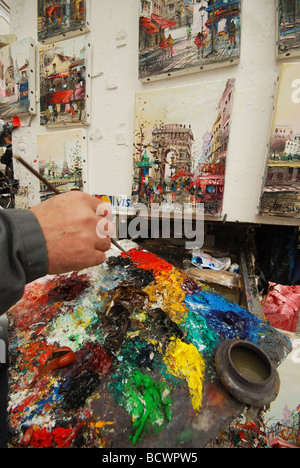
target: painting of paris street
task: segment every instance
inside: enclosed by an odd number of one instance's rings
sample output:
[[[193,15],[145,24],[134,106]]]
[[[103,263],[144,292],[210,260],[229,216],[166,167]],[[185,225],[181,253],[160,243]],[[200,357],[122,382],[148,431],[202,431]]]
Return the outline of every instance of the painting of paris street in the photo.
[[[300,64],[291,62],[282,64],[279,80],[274,112],[268,149],[266,165],[259,207],[259,214],[271,216],[279,216],[291,218],[300,218],[300,122],[299,118],[300,112]]]
[[[51,44],[40,46],[40,124],[50,126],[87,124],[89,119],[89,101],[88,97],[89,93],[88,88],[89,87],[88,70],[90,59],[90,47],[86,36],[82,36]]]
[[[139,79],[144,82],[198,71],[216,67],[232,65],[238,63],[240,58],[241,18],[240,1],[232,0],[140,0],[139,35]]]
[[[42,43],[47,43],[81,34],[89,31],[89,22],[87,12],[88,1],[84,0],[58,0],[54,1],[50,0],[37,0],[37,18],[38,40]]]
[[[0,117],[4,118],[21,114],[34,114],[36,109],[35,100],[35,45],[34,40],[28,37],[13,43],[0,49]]]
[[[222,215],[225,175],[235,83],[234,78],[210,83],[139,92],[136,96],[134,134],[134,145],[132,199],[132,207],[141,204],[151,207],[154,203],[166,212],[189,208],[192,212],[198,204],[204,204],[204,215],[218,217]]]
[[[300,55],[300,0],[278,0],[277,17],[277,58],[286,58]]]

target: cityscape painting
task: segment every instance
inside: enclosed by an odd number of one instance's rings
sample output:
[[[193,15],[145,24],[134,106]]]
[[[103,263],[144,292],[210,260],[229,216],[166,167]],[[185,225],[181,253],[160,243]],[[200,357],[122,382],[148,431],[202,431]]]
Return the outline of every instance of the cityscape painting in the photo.
[[[300,55],[300,0],[278,0],[277,19],[277,58],[286,58]]]
[[[32,38],[27,37],[20,41],[15,42],[0,49],[0,117],[4,118],[14,116],[20,114],[34,114],[36,110],[35,97],[35,44]]]
[[[40,174],[56,188],[63,193],[72,190],[85,190],[84,183],[86,179],[86,138],[84,129],[72,129],[67,131],[43,133],[38,135],[38,161]],[[40,192],[41,202],[54,195],[53,192],[42,182],[40,184]]]
[[[300,112],[300,63],[288,63],[282,64],[272,125],[265,172],[259,210],[260,214],[272,216],[281,216],[293,218],[300,218],[300,122],[299,118]]]
[[[38,40],[42,43],[46,43],[55,39],[61,39],[88,32],[89,30],[89,22],[87,16],[87,4],[86,0],[38,0],[37,5],[37,16],[38,20],[37,24],[38,34]]]
[[[87,70],[89,66],[90,56],[90,48],[86,35],[47,45],[41,46],[40,51],[40,124],[49,126],[83,124],[87,124],[89,119],[89,104],[88,93],[89,82]]]
[[[240,58],[241,18],[241,2],[234,0],[212,0],[208,1],[202,0],[140,0],[139,33],[139,78],[143,81],[147,81],[204,70],[210,68],[232,65],[238,63]]]
[[[167,210],[174,210],[188,205],[193,210],[200,203],[204,204],[204,215],[220,217],[222,213],[226,163],[230,128],[230,120],[233,103],[235,79],[181,87],[140,92],[136,94],[134,138],[134,172],[132,192],[132,206],[141,203],[149,207],[154,203]]]

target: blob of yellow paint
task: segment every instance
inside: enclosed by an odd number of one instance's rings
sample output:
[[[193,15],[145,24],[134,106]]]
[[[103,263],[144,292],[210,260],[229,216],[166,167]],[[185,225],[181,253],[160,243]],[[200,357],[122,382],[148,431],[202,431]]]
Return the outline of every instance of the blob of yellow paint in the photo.
[[[188,385],[193,408],[198,412],[200,411],[202,405],[203,387],[203,382],[205,374],[205,363],[201,355],[197,349],[193,344],[187,344],[183,342],[177,337],[175,340],[170,342],[163,359],[169,372],[176,377],[181,379],[185,379]]]
[[[101,429],[106,426],[108,425],[112,425],[116,423],[108,421],[107,421],[100,421],[96,423],[92,423],[92,426],[96,427],[97,429]]]
[[[156,281],[148,286],[144,289],[147,293],[149,297],[149,301],[159,305],[175,323],[180,323],[185,317],[188,310],[184,303],[185,297],[185,293],[182,288],[181,285],[184,279],[183,275],[173,269],[172,271],[163,271],[156,275]]]

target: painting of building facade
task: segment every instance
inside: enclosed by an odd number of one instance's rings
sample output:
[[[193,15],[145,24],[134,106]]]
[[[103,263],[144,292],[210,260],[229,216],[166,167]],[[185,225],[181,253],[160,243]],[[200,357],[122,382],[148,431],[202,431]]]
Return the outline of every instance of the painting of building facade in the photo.
[[[233,102],[235,79],[225,81],[136,93],[136,100],[134,139],[134,176],[132,194],[132,204],[142,203],[150,207],[154,202],[165,209],[171,210],[188,205],[192,208],[201,203],[204,203],[204,214],[214,216],[220,216],[222,212],[226,162],[230,128],[230,119]]]
[[[140,0],[139,35],[139,78],[143,81],[149,81],[155,79],[199,71],[205,69],[234,64],[239,62],[240,54],[241,22],[240,1],[226,0],[160,0],[156,1],[148,0]]]
[[[0,49],[0,116],[4,118],[20,114],[28,113],[35,114],[35,78],[34,74],[35,68],[35,45],[33,40],[28,37],[4,47]]]
[[[282,64],[280,76],[268,150],[266,167],[259,209],[259,214],[296,218],[300,218],[300,123],[299,119],[300,105],[300,63]]]
[[[293,56],[300,56],[300,0],[278,0],[277,21],[277,58],[285,58]]]
[[[53,126],[70,124],[88,124],[89,112],[88,90],[89,84],[87,69],[90,59],[90,48],[86,36],[81,36],[76,38],[67,40],[49,45],[45,45],[40,48],[40,121],[41,125]]]
[[[38,0],[37,4],[38,32],[38,40],[43,43],[49,42],[59,38],[69,37],[89,31],[89,23],[87,11],[87,4],[86,0]]]
[[[46,133],[38,135],[38,153],[39,173],[61,192],[66,192],[72,190],[85,190],[84,182],[86,179],[86,140],[85,131],[82,129],[72,129],[67,131]],[[42,181],[40,184],[40,194],[42,202],[54,194]]]

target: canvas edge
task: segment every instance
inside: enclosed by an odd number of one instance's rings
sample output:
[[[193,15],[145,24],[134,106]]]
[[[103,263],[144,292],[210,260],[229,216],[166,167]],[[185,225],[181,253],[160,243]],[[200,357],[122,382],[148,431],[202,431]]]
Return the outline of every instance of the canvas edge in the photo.
[[[235,58],[229,61],[225,61],[221,63],[220,62],[206,65],[201,65],[178,71],[153,75],[146,77],[139,77],[139,81],[142,83],[147,83],[161,80],[170,79],[174,77],[199,73],[208,71],[213,69],[222,68],[226,68],[240,64],[240,57]]]

